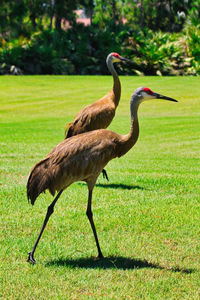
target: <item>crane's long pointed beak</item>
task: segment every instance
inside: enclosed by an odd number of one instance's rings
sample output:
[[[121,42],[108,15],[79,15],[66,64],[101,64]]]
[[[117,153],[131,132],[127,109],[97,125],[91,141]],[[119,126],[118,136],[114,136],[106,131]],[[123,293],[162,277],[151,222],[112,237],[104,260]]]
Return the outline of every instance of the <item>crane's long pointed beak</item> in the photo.
[[[132,64],[134,63],[130,60],[124,57],[120,56],[120,60],[128,63]]]
[[[166,96],[155,93],[154,92],[155,98],[160,99],[169,100],[167,101],[179,102],[177,100]]]

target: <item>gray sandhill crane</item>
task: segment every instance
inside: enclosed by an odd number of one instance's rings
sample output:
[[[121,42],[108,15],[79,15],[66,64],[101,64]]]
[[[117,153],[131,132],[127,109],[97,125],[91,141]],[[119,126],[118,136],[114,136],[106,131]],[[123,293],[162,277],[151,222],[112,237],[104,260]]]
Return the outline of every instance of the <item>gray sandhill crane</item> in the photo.
[[[98,257],[102,259],[103,255],[99,243],[93,219],[92,206],[92,194],[94,186],[99,175],[102,170],[110,160],[116,157],[120,157],[129,151],[133,147],[137,140],[139,135],[139,127],[137,111],[139,106],[142,101],[156,98],[157,99],[164,99],[177,102],[177,100],[156,93],[147,88],[142,87],[135,90],[134,94],[131,97],[130,105],[131,117],[131,125],[130,132],[125,135],[120,135],[107,129],[101,129],[77,135],[63,141],[59,144],[42,160],[35,165],[29,177],[27,184],[27,198],[31,200],[31,204],[34,205],[36,198],[43,192],[48,189],[53,196],[57,190],[58,194],[50,205],[49,205],[43,225],[31,252],[29,254],[28,261],[35,263],[34,254],[35,250],[44,230],[49,218],[54,211],[54,207],[63,190],[76,181],[83,181],[87,183],[89,193],[88,194],[88,201],[86,213],[92,228],[98,251]]]
[[[99,129],[103,129],[108,127],[115,116],[115,112],[119,102],[121,94],[121,86],[119,78],[117,73],[114,67],[113,63],[123,61],[128,62],[132,64],[133,62],[121,56],[117,53],[110,53],[107,57],[106,62],[109,70],[113,77],[113,86],[111,90],[105,96],[101,98],[97,101],[83,108],[76,116],[73,122],[69,123],[67,127],[68,128],[66,138],[68,138],[78,134]],[[103,176],[108,180],[107,172],[103,169]]]

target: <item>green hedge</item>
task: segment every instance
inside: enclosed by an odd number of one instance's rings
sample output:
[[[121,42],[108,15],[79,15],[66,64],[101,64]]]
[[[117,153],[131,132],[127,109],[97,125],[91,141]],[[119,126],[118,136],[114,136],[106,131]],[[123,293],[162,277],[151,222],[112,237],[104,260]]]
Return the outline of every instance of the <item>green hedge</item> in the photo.
[[[113,51],[118,52],[122,55],[133,60],[135,64],[134,70],[126,66],[122,68],[118,67],[119,73],[124,74],[164,75],[195,75],[200,74],[200,25],[195,26],[191,24],[186,27],[181,33],[169,33],[155,32],[145,29],[142,31],[131,28],[127,25],[120,25],[114,28],[111,26],[101,31],[93,26],[85,27],[80,23],[74,27],[65,31],[45,31],[33,33],[30,39],[22,37],[11,42],[7,42],[2,39],[0,46],[0,74],[5,74],[9,73],[18,74],[109,74],[105,64],[105,59],[108,53]]]

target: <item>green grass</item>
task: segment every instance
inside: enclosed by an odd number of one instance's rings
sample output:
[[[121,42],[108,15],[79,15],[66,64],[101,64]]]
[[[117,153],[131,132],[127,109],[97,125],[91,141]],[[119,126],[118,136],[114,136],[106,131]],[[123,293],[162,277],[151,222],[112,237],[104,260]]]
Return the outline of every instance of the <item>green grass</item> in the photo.
[[[127,133],[130,125],[129,103],[132,92],[139,86],[146,86],[159,93],[178,99],[179,103],[154,100],[143,103],[139,109],[140,135],[138,142],[125,156],[110,162],[106,168],[110,179],[107,183],[100,174],[93,195],[93,208],[94,218],[102,250],[106,258],[100,261],[93,259],[98,254],[91,229],[85,213],[87,202],[87,186],[83,183],[74,183],[63,194],[56,205],[54,213],[49,222],[35,253],[36,265],[27,264],[26,260],[43,222],[47,207],[53,199],[48,193],[41,195],[33,207],[26,202],[26,182],[32,166],[64,138],[64,125],[71,121],[77,112],[85,105],[93,102],[107,92],[112,86],[112,77],[68,76],[0,77],[0,287],[0,298],[5,299],[200,299],[200,230],[199,163],[200,97],[199,78],[185,77],[121,77],[122,89],[122,96],[115,118],[109,128],[121,134]]]

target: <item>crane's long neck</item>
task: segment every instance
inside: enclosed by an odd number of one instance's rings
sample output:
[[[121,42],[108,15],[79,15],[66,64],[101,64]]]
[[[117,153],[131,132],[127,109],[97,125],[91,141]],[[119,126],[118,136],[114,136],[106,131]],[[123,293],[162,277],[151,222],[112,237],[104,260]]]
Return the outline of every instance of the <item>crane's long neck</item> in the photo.
[[[114,104],[116,108],[117,107],[120,99],[121,93],[121,86],[119,78],[117,73],[114,67],[112,60],[108,60],[107,63],[108,68],[111,73],[113,77],[113,87],[111,91],[112,95],[111,100]]]
[[[134,96],[132,96],[130,103],[131,120],[131,126],[129,134],[130,139],[133,139],[135,142],[136,144],[139,134],[139,128],[138,113],[138,109],[140,104],[139,100],[135,101],[134,100]]]
[[[140,101],[135,99],[134,100],[134,96],[132,96],[130,104],[131,118],[131,126],[130,130],[128,134],[122,137],[122,141],[121,146],[119,152],[119,156],[121,156],[128,152],[134,145],[137,141],[139,136],[139,131],[138,112],[138,108],[140,104]]]

